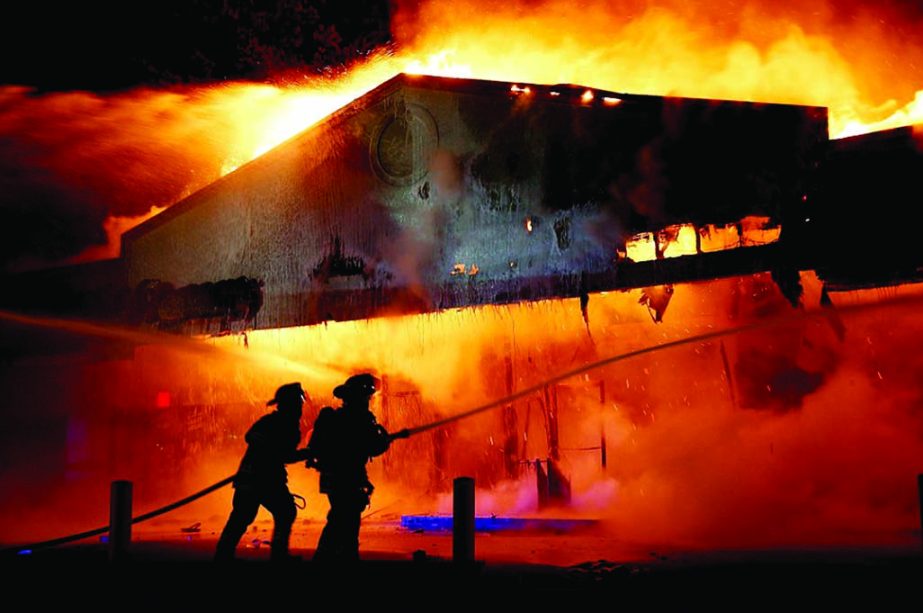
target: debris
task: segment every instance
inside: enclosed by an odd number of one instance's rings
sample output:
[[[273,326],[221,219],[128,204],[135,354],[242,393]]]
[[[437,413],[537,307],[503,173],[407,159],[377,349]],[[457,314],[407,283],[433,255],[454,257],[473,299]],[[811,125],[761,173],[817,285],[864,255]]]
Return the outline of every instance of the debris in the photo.
[[[643,288],[641,297],[638,303],[645,305],[648,309],[654,322],[659,323],[663,322],[663,316],[668,306],[674,292],[673,286],[668,284]]]

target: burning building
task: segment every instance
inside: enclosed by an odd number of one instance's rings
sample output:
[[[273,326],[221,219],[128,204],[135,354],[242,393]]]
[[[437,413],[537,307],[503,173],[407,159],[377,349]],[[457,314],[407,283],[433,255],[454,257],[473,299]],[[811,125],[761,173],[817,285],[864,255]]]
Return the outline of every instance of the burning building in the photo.
[[[136,289],[135,314],[143,321],[169,327],[209,319],[201,297],[191,290],[176,295],[175,288],[242,278],[237,287],[212,288],[229,315],[247,327],[270,328],[466,306],[584,295],[591,291],[662,284],[691,278],[692,273],[636,266],[635,259],[662,259],[685,229],[686,253],[703,253],[728,234],[778,238],[780,227],[796,237],[817,194],[827,132],[826,111],[821,108],[619,94],[566,85],[547,86],[399,75],[269,153],[128,232],[122,241],[129,286]],[[740,274],[783,264],[739,256],[711,258]],[[794,262],[795,241],[783,242]],[[201,329],[217,333],[226,320]],[[644,237],[652,248],[642,254]]]
[[[55,412],[53,442],[60,450],[47,470],[68,482],[128,473],[151,485],[149,500],[163,500],[234,470],[241,434],[281,379],[301,379],[316,397],[306,415],[309,423],[335,383],[354,371],[372,369],[386,376],[376,409],[388,427],[420,426],[499,397],[532,390],[490,411],[410,439],[377,464],[384,500],[432,512],[455,474],[474,474],[493,510],[522,514],[555,497],[572,496],[572,513],[603,516],[645,538],[714,544],[837,541],[804,510],[808,504],[838,529],[849,530],[870,516],[879,530],[901,530],[908,522],[907,494],[882,502],[909,473],[922,446],[906,396],[887,394],[882,380],[912,390],[916,364],[892,359],[923,331],[906,303],[889,314],[908,334],[895,339],[864,310],[818,318],[803,318],[795,305],[831,305],[830,291],[917,281],[922,260],[914,248],[883,250],[871,260],[843,245],[840,235],[867,229],[861,219],[844,222],[836,207],[881,183],[910,182],[923,157],[909,129],[830,144],[824,107],[633,95],[569,85],[554,86],[399,75],[276,148],[124,234],[120,260],[15,279],[7,306],[117,320],[119,329],[19,320],[16,325],[40,324],[44,332],[9,336],[12,355],[33,357],[40,334],[67,336],[80,357],[64,370],[24,358],[5,374],[11,406],[55,405],[52,389],[68,389],[68,405]],[[614,365],[605,358],[743,324],[741,333]],[[897,450],[885,477],[860,467],[885,448]],[[841,488],[838,470],[856,467],[863,477]],[[827,462],[812,445],[820,436],[833,439]],[[37,394],[16,387],[15,379],[46,382]],[[680,500],[690,505],[681,522],[666,515]],[[877,417],[866,410],[878,393],[886,398]],[[848,405],[848,428],[830,407]],[[81,300],[60,299],[69,282]],[[769,530],[762,524],[774,514],[782,519]],[[845,347],[846,331],[863,341]]]

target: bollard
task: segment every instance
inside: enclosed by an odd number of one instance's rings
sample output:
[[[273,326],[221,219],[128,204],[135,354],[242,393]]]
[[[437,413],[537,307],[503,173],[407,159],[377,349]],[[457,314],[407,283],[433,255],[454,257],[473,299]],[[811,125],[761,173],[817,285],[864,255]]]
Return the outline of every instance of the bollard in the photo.
[[[109,561],[124,561],[128,556],[129,547],[131,540],[132,510],[132,481],[119,480],[111,482],[110,503],[109,544]]]
[[[454,480],[453,505],[453,561],[457,563],[473,563],[475,558],[475,500],[474,479],[469,477],[459,477]]]

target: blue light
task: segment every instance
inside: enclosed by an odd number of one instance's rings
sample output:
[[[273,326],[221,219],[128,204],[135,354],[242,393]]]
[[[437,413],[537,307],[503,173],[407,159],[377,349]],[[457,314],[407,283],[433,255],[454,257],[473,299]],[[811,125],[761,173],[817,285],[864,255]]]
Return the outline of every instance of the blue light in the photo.
[[[17,555],[30,555],[34,552],[30,549],[25,549],[17,551]]]
[[[556,532],[566,532],[595,525],[596,520],[547,519],[533,518],[516,518],[489,516],[489,517],[475,517],[475,531],[481,532],[519,531]],[[406,515],[401,517],[401,527],[407,530],[436,532],[452,530],[453,518],[448,516]]]

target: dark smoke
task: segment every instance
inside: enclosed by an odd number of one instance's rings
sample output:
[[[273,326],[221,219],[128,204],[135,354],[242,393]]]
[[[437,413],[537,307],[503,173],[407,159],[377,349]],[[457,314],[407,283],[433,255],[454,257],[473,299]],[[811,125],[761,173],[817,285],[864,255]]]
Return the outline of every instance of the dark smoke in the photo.
[[[222,0],[141,0],[127,4],[94,2],[66,3],[38,0],[6,6],[0,25],[0,52],[4,58],[17,58],[0,64],[0,83],[12,83],[37,87],[42,90],[115,90],[141,86],[243,79],[276,78],[280,72],[293,70],[313,72],[358,58],[389,41],[389,3],[383,0],[288,0],[233,2]]]
[[[221,113],[195,115],[196,108],[188,108],[198,93],[188,83],[214,83],[230,79],[287,80],[330,71],[363,57],[389,41],[389,4],[383,1],[349,0],[335,2],[295,0],[237,3],[214,0],[188,0],[181,2],[136,2],[123,7],[109,3],[64,4],[41,1],[6,8],[0,23],[0,54],[9,61],[0,62],[0,214],[4,219],[0,233],[0,272],[47,266],[108,242],[103,223],[109,216],[134,217],[148,213],[152,206],[166,206],[217,177],[224,158],[215,155],[214,134],[221,134]],[[49,94],[65,90],[86,90],[71,93]],[[142,88],[157,85],[155,93]]]
[[[13,270],[45,265],[75,255],[90,246],[106,244],[107,237],[102,224],[109,215],[138,216],[148,212],[152,206],[170,205],[190,189],[201,187],[219,176],[221,160],[209,135],[220,119],[191,116],[190,96],[182,92],[152,92],[141,90],[121,95],[103,96],[82,92],[62,94],[35,95],[20,87],[0,90],[0,209],[4,221],[0,235],[0,269]]]

